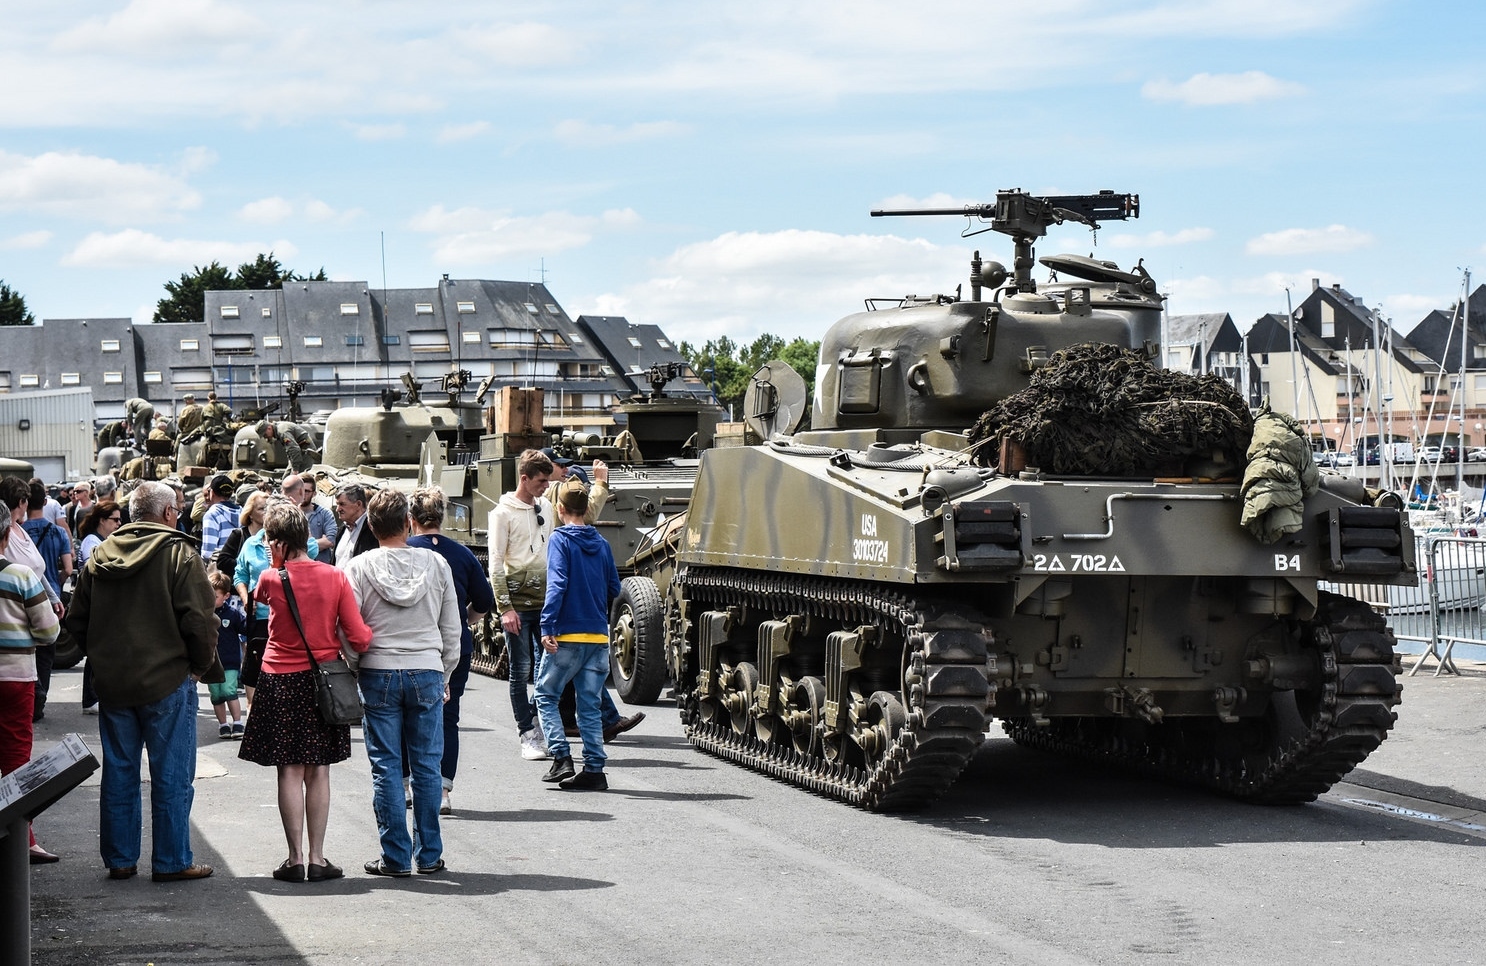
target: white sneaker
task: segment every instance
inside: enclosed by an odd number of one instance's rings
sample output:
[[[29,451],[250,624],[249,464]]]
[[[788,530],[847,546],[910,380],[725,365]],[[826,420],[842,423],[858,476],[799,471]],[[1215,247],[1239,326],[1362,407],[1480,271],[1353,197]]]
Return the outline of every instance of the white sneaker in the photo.
[[[83,707],[82,713],[86,715],[93,715],[95,716],[99,714],[99,705],[95,703]]]
[[[535,761],[546,760],[550,758],[550,753],[542,733],[539,729],[533,728],[520,736],[521,753],[522,759]]]
[[[446,788],[442,790],[441,804],[439,810],[439,815],[452,815],[452,807],[450,797],[450,790]]]

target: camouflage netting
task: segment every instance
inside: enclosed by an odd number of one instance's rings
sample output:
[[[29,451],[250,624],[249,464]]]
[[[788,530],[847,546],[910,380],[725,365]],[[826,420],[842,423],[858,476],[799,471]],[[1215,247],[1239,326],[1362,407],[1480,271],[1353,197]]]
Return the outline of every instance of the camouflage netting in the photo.
[[[987,442],[977,450],[977,462],[994,466],[999,458],[999,441],[1007,437],[1024,448],[1027,464],[1060,476],[1180,475],[1189,460],[1205,462],[1203,476],[1215,473],[1214,458],[1223,472],[1237,472],[1253,431],[1253,420],[1241,396],[1219,376],[1191,376],[1155,367],[1142,352],[1089,342],[1054,353],[1048,366],[1034,371],[1027,389],[1006,398],[984,414],[970,431],[971,443]]]

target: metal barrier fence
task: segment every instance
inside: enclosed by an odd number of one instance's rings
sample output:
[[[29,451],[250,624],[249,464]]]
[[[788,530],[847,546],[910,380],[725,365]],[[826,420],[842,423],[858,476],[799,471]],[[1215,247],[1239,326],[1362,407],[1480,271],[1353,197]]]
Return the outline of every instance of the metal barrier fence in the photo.
[[[1486,646],[1486,539],[1424,533],[1416,535],[1418,560],[1422,571],[1417,585],[1397,586],[1362,583],[1322,583],[1320,587],[1364,601],[1386,615],[1397,639],[1419,642],[1425,649],[1408,672],[1412,676],[1431,659],[1437,662],[1433,675],[1460,673],[1451,655],[1456,644]]]

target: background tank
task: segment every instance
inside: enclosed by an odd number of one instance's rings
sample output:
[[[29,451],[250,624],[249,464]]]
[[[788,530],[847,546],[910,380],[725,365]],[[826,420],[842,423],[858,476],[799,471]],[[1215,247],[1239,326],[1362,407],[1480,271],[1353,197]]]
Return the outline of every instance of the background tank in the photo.
[[[1241,527],[1238,479],[1209,477],[1223,453],[1194,453],[1186,466],[1132,473],[1058,477],[996,459],[1025,439],[971,441],[965,431],[993,404],[1022,389],[1057,349],[1102,342],[1157,359],[1162,302],[1148,273],[1074,255],[1046,259],[1063,281],[1039,285],[1032,278],[1034,240],[1059,221],[1097,222],[1136,216],[1138,199],[1111,193],[1043,198],[1004,190],[993,204],[953,211],[1014,239],[1013,271],[974,260],[969,294],[877,301],[833,327],[822,342],[812,431],[703,454],[689,511],[658,533],[639,559],[664,604],[664,649],[690,741],[705,751],[848,802],[887,811],[923,806],[950,786],[978,748],[993,717],[1019,742],[1208,786],[1258,802],[1307,802],[1344,775],[1387,736],[1398,698],[1392,634],[1365,605],[1319,590],[1321,579],[1413,582],[1412,540],[1397,510],[1360,505],[1324,487],[1303,502],[1301,530],[1267,545]]]

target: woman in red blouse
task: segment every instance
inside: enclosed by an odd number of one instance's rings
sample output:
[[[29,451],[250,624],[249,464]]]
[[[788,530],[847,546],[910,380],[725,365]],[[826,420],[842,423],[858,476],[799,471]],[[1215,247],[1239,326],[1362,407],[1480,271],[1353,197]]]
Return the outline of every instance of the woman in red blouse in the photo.
[[[342,870],[325,859],[323,851],[330,801],[330,765],[350,757],[349,727],[323,724],[316,709],[315,683],[304,641],[289,610],[279,571],[285,568],[316,662],[339,658],[343,640],[359,654],[369,648],[373,634],[362,619],[351,586],[340,570],[311,560],[304,549],[308,541],[307,519],[297,505],[277,496],[270,501],[265,518],[266,537],[271,553],[271,566],[261,574],[252,597],[269,606],[268,637],[256,696],[238,757],[278,768],[278,803],[290,855],[272,874],[281,881],[318,881],[342,877]],[[302,847],[307,822],[308,852]]]

